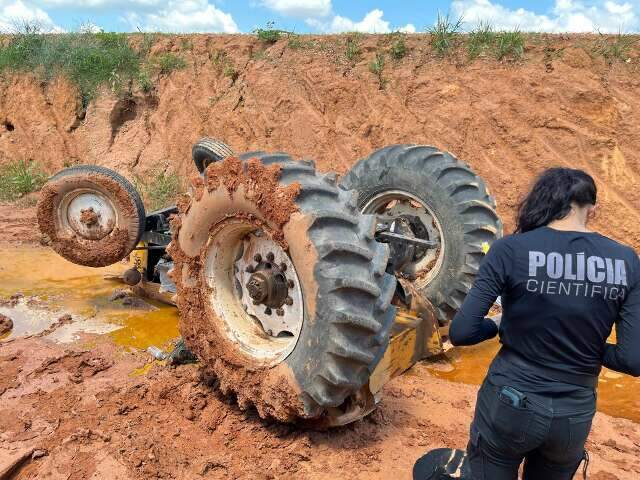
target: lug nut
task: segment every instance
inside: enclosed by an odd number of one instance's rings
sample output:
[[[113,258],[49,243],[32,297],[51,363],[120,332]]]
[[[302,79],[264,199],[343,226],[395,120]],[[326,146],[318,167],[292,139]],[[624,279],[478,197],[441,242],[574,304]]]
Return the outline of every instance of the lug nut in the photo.
[[[283,272],[287,270],[287,266],[286,263],[282,262],[280,265],[281,272],[282,270]]]
[[[288,280],[287,283],[288,288],[292,288],[294,287],[294,283],[293,280]]]
[[[284,310],[282,308],[278,308],[277,310],[276,308],[276,314],[279,316],[283,316],[284,314]]]
[[[262,261],[262,257],[261,254],[257,253],[258,254],[255,254],[253,258],[255,262],[260,262]]]
[[[285,304],[291,306],[293,303],[293,299],[291,297],[287,297],[285,300]]]
[[[265,314],[267,315],[271,315],[272,313],[272,312],[271,308],[267,307],[264,311]]]
[[[255,270],[255,268],[251,265],[250,265],[246,267],[245,272],[249,273],[253,273]]]
[[[273,262],[274,258],[275,258],[273,253],[271,252],[270,252],[266,254],[267,261],[272,262]]]

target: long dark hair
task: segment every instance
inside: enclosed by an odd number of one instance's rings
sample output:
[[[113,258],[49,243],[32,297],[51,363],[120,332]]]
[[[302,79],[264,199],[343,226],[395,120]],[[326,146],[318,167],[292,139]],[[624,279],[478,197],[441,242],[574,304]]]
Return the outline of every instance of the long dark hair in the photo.
[[[582,170],[565,168],[552,168],[543,172],[538,178],[530,191],[518,206],[515,233],[523,233],[547,225],[553,221],[565,218],[569,213],[573,203],[579,206],[596,205],[597,188],[592,177]]]

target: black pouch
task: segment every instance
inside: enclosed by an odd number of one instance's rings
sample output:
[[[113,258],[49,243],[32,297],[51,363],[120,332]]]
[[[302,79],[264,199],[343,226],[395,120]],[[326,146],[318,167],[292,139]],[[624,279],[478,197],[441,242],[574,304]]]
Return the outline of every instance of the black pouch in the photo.
[[[511,387],[495,387],[489,390],[493,392],[493,397],[491,400],[489,416],[492,430],[497,434],[500,442],[507,445],[514,444],[518,446],[524,444],[534,416],[534,412],[528,408],[526,397],[524,394]]]

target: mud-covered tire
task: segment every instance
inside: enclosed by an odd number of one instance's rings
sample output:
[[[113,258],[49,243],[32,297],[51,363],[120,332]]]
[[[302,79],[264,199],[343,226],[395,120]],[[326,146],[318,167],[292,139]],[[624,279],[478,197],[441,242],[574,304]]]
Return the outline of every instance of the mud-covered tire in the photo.
[[[385,272],[388,256],[388,247],[375,241],[375,217],[359,213],[355,194],[337,187],[335,174],[320,175],[316,172],[313,163],[293,161],[287,154],[269,154],[257,152],[227,159],[207,168],[203,185],[210,185],[213,178],[228,174],[226,184],[211,188],[200,185],[186,211],[174,224],[174,236],[169,250],[176,264],[172,275],[176,281],[178,306],[181,314],[181,331],[187,345],[199,358],[204,367],[219,379],[222,390],[236,394],[240,407],[254,405],[262,417],[290,421],[300,418],[318,418],[327,408],[340,406],[365,384],[387,348],[395,311],[391,303],[397,280]],[[288,246],[287,253],[297,271],[303,293],[304,319],[295,348],[279,363],[266,366],[240,351],[211,307],[210,289],[204,276],[208,242],[217,242],[216,225],[234,216],[253,219],[264,224],[263,229]],[[277,199],[288,195],[294,189],[294,212],[282,214],[283,207],[273,208],[265,198]],[[277,183],[270,188],[258,192],[256,184],[276,170]],[[215,288],[224,288],[215,278]]]
[[[215,162],[220,161],[227,157],[233,156],[233,151],[227,144],[219,140],[207,137],[204,137],[197,142],[192,148],[192,158],[199,173],[203,173],[208,165]]]
[[[119,174],[107,168],[93,165],[81,165],[64,169],[50,178],[41,190],[37,208],[37,217],[40,230],[54,250],[69,261],[83,266],[101,267],[113,264],[125,258],[139,242],[145,227],[145,209],[139,194],[128,180]],[[83,226],[73,213],[77,210],[76,205],[95,206],[99,213],[102,207],[104,215],[96,215],[93,220],[85,221]]]
[[[442,262],[436,274],[424,285],[417,285],[420,291],[436,308],[438,319],[442,325],[448,324],[460,307],[474,280],[483,257],[492,243],[502,236],[502,223],[497,214],[495,200],[491,197],[483,180],[472,171],[470,167],[449,153],[440,151],[436,147],[416,145],[392,145],[377,151],[356,163],[341,181],[341,186],[358,191],[358,203],[362,210],[374,199],[388,191],[406,192],[421,200],[433,213],[440,225],[443,237],[444,252]]]

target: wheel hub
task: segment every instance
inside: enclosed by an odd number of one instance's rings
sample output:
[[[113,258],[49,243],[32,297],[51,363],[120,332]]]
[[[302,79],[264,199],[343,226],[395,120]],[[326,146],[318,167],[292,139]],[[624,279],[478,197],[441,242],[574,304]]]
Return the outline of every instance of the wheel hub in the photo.
[[[297,336],[301,328],[303,319],[302,293],[294,267],[286,252],[276,243],[258,230],[246,236],[243,241],[243,249],[239,259],[235,263],[236,287],[245,311],[259,321],[263,329],[271,337],[285,336]]]
[[[71,198],[65,199],[62,205],[63,218],[74,233],[85,239],[92,240],[99,240],[110,234],[116,223],[116,216],[115,209],[108,198],[98,193],[85,191],[87,192],[81,192]]]
[[[442,231],[437,217],[431,209],[419,198],[408,192],[400,190],[390,190],[382,192],[369,200],[363,208],[363,213],[376,214],[380,223],[391,232],[396,230],[405,236],[436,242],[437,246],[433,247],[427,247],[418,245],[409,248],[405,245],[392,246],[397,258],[392,262],[394,267],[398,267],[397,271],[410,278],[416,279],[418,285],[426,285],[437,273],[441,267],[444,256],[444,245],[442,241]]]
[[[286,277],[283,273],[279,272],[277,266],[270,268],[265,268],[254,273],[250,277],[246,285],[247,290],[255,305],[263,304],[268,307],[275,308],[279,308],[283,306],[288,296],[288,289]]]

